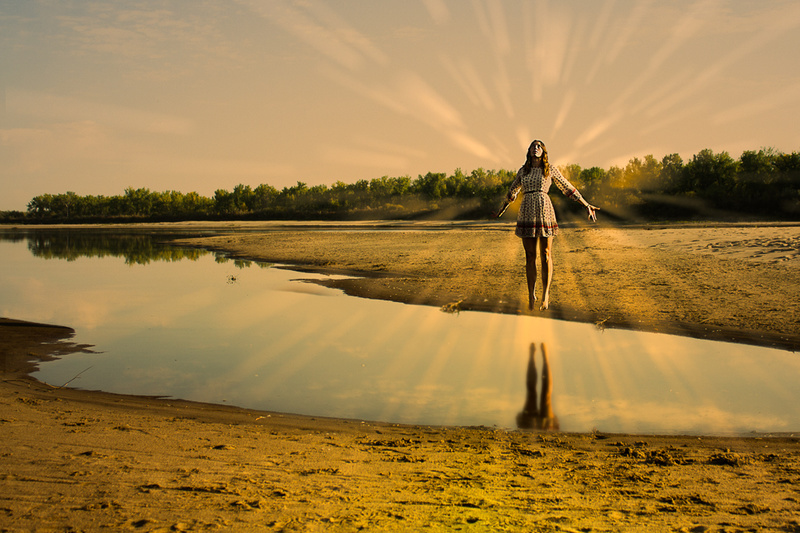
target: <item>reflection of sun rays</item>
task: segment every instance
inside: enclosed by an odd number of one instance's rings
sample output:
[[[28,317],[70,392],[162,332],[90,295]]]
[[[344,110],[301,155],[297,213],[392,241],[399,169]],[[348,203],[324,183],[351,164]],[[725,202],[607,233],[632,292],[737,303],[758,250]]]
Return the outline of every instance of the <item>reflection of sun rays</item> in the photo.
[[[324,350],[318,350],[320,345],[336,345],[337,341],[359,327],[364,318],[363,311],[329,318],[323,313],[309,313],[307,319],[282,330],[280,335],[267,339],[263,347],[255,348],[248,354],[229,354],[238,363],[231,366],[227,372],[218,379],[222,383],[243,382],[246,377],[258,374],[265,376],[258,386],[268,392],[287,379],[300,373],[320,355],[324,356]],[[314,305],[314,301],[325,296],[310,294],[299,297],[281,298],[271,298],[260,295],[249,298],[235,309],[229,309],[220,315],[220,321],[232,336],[250,335],[250,331],[261,328],[266,324],[280,320],[282,316],[294,309],[308,305]],[[275,361],[283,361],[276,366]]]
[[[513,325],[497,314],[487,314],[482,324],[483,332],[472,347],[474,351],[470,354],[455,354],[456,358],[472,361],[471,367],[466,369],[463,383],[466,388],[480,381],[481,376],[488,374],[490,365],[504,365],[514,368],[506,363],[507,358],[515,358],[516,354],[508,348],[513,331]],[[504,393],[491,400],[504,405],[513,403],[515,393],[518,389],[515,379],[506,376],[506,381],[498,388]],[[452,403],[446,418],[453,420],[463,418],[462,414],[465,409],[474,408],[474,403]],[[471,396],[474,392],[463,389],[462,393],[466,396]]]
[[[229,354],[238,362],[230,367],[216,382],[221,388],[224,384],[242,382],[246,377],[261,373],[271,361],[282,358],[288,353],[294,354],[286,365],[275,368],[262,382],[265,391],[269,390],[288,376],[299,371],[308,361],[308,352],[297,354],[297,348],[310,335],[315,335],[323,328],[324,322],[317,318],[316,322],[300,324],[291,329],[286,329],[281,336],[274,339],[262,348],[256,349],[247,356],[243,354]]]
[[[427,356],[426,350],[421,347],[440,342],[440,338],[433,333],[436,329],[435,320],[420,324],[416,327],[410,323],[405,325],[404,320],[399,320],[397,326],[407,328],[404,337],[395,347],[396,353],[395,359],[389,361],[384,372],[376,378],[375,386],[380,391],[397,391],[395,383],[399,376],[405,375],[410,372],[417,374],[420,368],[427,363],[422,359]],[[386,404],[384,409],[381,413],[381,419],[393,419],[398,416],[398,411],[407,408],[406,399],[395,395],[385,398]],[[415,389],[423,388],[421,379],[415,385]],[[412,392],[406,391],[407,396],[413,396]],[[406,316],[411,318],[411,308]],[[401,416],[408,417],[409,413],[405,413]],[[385,339],[375,338],[379,342]]]
[[[358,328],[364,319],[364,311],[335,319],[330,317],[317,315],[313,317],[309,315],[308,320],[300,325],[299,330],[304,334],[298,338],[295,331],[283,339],[279,339],[277,344],[269,350],[269,357],[289,353],[290,357],[284,357],[284,363],[271,369],[269,375],[261,384],[265,391],[273,390],[286,381],[304,371],[317,360],[326,356],[326,348],[340,344],[339,339]],[[299,340],[305,341],[310,338],[315,340],[311,343],[303,342],[303,349],[298,349]],[[267,359],[260,359],[261,364],[269,363]]]
[[[419,419],[421,411],[425,409],[428,405],[437,401],[436,395],[441,392],[441,379],[443,371],[457,354],[454,348],[457,343],[458,332],[453,329],[446,329],[444,335],[428,336],[430,344],[434,349],[429,351],[430,358],[420,374],[420,378],[414,386],[412,396],[416,397],[417,401],[414,405],[406,406],[407,410],[405,414],[410,419]],[[439,329],[437,322],[451,317],[440,315],[428,324]],[[424,332],[414,333],[424,337]]]
[[[610,345],[601,337],[595,338],[590,349],[596,353],[596,357],[587,357],[585,373],[598,378],[583,380],[580,375],[573,378],[582,394],[593,380],[597,395],[630,412],[621,411],[616,415],[623,426],[622,430],[641,431],[636,425],[644,418],[640,406],[632,405],[625,407],[630,392],[625,389],[632,383],[645,383],[657,376],[652,388],[653,401],[686,405],[686,420],[675,426],[683,430],[702,431],[703,425],[691,425],[705,420],[706,431],[733,431],[745,422],[730,418],[729,412],[757,413],[746,406],[725,406],[703,405],[714,387],[725,383],[730,370],[720,369],[721,378],[702,370],[702,351],[689,357],[679,348],[684,342],[678,337],[665,335],[659,338],[646,340],[631,337],[632,341]],[[555,288],[570,289],[571,298],[563,305],[586,310],[592,310],[591,295],[584,295],[581,289],[581,278],[585,276],[625,276],[625,269],[614,269],[604,259],[604,247],[636,250],[642,265],[650,271],[654,280],[670,280],[670,283],[630,285],[603,305],[618,305],[608,311],[626,320],[631,327],[649,329],[661,320],[679,322],[687,319],[682,315],[664,315],[662,300],[667,299],[682,301],[691,293],[691,287],[696,281],[684,272],[681,265],[660,261],[661,256],[646,253],[653,244],[652,237],[641,232],[605,228],[601,230],[603,240],[592,240],[588,237],[592,232],[565,231],[558,238],[559,250],[577,249],[590,252],[592,260],[575,265],[570,261],[571,255],[556,253],[556,269]],[[759,383],[770,383],[769,371],[761,367],[761,362],[749,359],[744,361],[731,360],[730,364],[740,373]],[[757,396],[757,391],[742,391],[731,396],[733,403],[745,403],[746,395]],[[635,299],[643,311],[634,315],[627,303]],[[687,300],[678,306],[693,314],[691,300]],[[774,391],[775,395],[783,393],[788,401],[792,394],[787,391]],[[718,345],[709,344],[708,350],[721,350]],[[765,421],[760,421],[753,427],[764,427]],[[601,413],[601,419],[610,416]]]
[[[774,365],[787,356],[779,350],[764,350],[756,357],[748,348],[735,344],[726,345],[705,341],[689,340],[674,335],[644,336],[630,331],[615,335],[614,342],[601,336],[594,338],[594,359],[579,357],[581,373],[586,369],[586,376],[569,376],[580,385],[571,387],[571,397],[565,400],[567,409],[562,414],[582,420],[583,428],[589,420],[597,420],[603,427],[616,426],[619,431],[642,433],[661,427],[673,432],[708,434],[740,433],[744,431],[775,431],[781,428],[789,429],[791,415],[781,407],[765,410],[763,400],[770,396],[779,406],[796,405],[793,382],[777,378],[780,373]],[[592,382],[589,374],[602,376],[602,387],[589,388]]]

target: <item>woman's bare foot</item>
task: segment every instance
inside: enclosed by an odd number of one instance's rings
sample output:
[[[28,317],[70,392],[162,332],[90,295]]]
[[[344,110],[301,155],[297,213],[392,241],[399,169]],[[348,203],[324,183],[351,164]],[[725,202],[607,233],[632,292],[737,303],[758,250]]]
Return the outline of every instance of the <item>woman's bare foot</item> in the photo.
[[[534,309],[534,305],[538,298],[537,297],[535,293],[535,290],[532,290],[529,294],[529,302],[528,307],[529,311],[533,311]]]
[[[549,305],[549,294],[544,294],[542,303],[539,309],[543,311],[548,309]]]

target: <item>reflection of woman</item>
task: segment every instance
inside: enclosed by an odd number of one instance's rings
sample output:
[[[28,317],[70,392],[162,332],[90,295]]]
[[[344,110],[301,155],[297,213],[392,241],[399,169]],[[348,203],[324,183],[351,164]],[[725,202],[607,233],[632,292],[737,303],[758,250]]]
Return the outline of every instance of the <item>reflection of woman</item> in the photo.
[[[553,181],[565,195],[580,203],[587,208],[590,220],[595,221],[597,208],[587,203],[575,187],[561,175],[558,169],[550,165],[546,148],[542,141],[536,140],[529,147],[525,163],[518,172],[508,192],[508,201],[513,200],[522,189],[523,195],[515,233],[522,241],[526,256],[526,272],[529,297],[529,309],[532,310],[536,300],[535,287],[537,276],[537,255],[541,253],[543,292],[541,310],[548,309],[553,266],[551,254],[552,238],[559,231],[552,203],[547,193]]]
[[[541,393],[537,407],[537,373],[535,361],[535,354],[536,350],[535,343],[530,343],[528,367],[526,377],[526,384],[527,392],[526,401],[522,411],[517,416],[517,426],[522,429],[558,430],[560,426],[558,420],[553,411],[552,402],[552,384],[547,349],[545,343],[541,344],[543,362],[542,367],[542,386]]]

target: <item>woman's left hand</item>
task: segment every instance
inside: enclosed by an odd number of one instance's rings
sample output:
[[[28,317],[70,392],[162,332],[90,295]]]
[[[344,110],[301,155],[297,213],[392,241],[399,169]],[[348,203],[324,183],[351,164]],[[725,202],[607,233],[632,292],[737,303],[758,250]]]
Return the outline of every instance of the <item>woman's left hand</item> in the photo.
[[[600,208],[591,205],[587,203],[586,206],[588,213],[588,217],[590,221],[595,222],[596,222],[596,211],[600,211]]]

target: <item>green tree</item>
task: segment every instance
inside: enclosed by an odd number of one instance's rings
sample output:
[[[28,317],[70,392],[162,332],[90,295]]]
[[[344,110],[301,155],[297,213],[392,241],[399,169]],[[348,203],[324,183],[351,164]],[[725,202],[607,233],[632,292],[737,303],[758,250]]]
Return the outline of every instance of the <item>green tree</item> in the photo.
[[[771,149],[762,149],[758,151],[744,151],[740,157],[740,177],[748,180],[755,179],[764,182],[768,182],[777,175],[778,169],[775,164],[777,157],[775,150]]]
[[[580,176],[582,169],[580,165],[576,164],[570,164],[559,167],[561,174],[569,181],[574,185],[579,188],[586,185],[580,181]]]
[[[715,154],[711,149],[705,149],[693,156],[693,159],[684,166],[682,190],[686,192],[692,192],[709,197],[724,198],[726,191],[732,190],[738,169],[737,162],[725,151]]]
[[[426,196],[430,199],[437,200],[441,199],[446,190],[445,180],[447,176],[443,173],[437,173],[429,172],[424,176],[420,175],[415,181],[412,188],[417,192]]]
[[[640,169],[639,178],[636,188],[643,190],[654,192],[663,192],[664,185],[661,180],[662,163],[651,154],[645,156]]]
[[[232,195],[227,190],[221,189],[215,190],[214,199],[214,211],[219,214],[225,215],[226,214],[232,214],[235,212],[235,208]]]
[[[606,171],[601,168],[602,167],[594,167],[583,169],[579,175],[579,180],[583,187],[589,189],[595,189],[597,188],[606,181]]]
[[[47,193],[45,194],[36,196],[27,203],[27,213],[39,219],[53,216],[53,204],[54,198],[52,194]]]
[[[125,189],[125,196],[127,211],[130,215],[145,217],[150,216],[153,204],[153,197],[149,189],[143,188],[133,189],[131,186]]]
[[[683,165],[683,161],[679,154],[675,153],[669,155],[665,155],[662,159],[659,180],[664,190],[668,192],[677,190],[681,183],[684,169]]]
[[[253,190],[251,210],[255,212],[265,211],[271,208],[274,208],[279,194],[278,190],[274,187],[266,184],[261,184]]]

